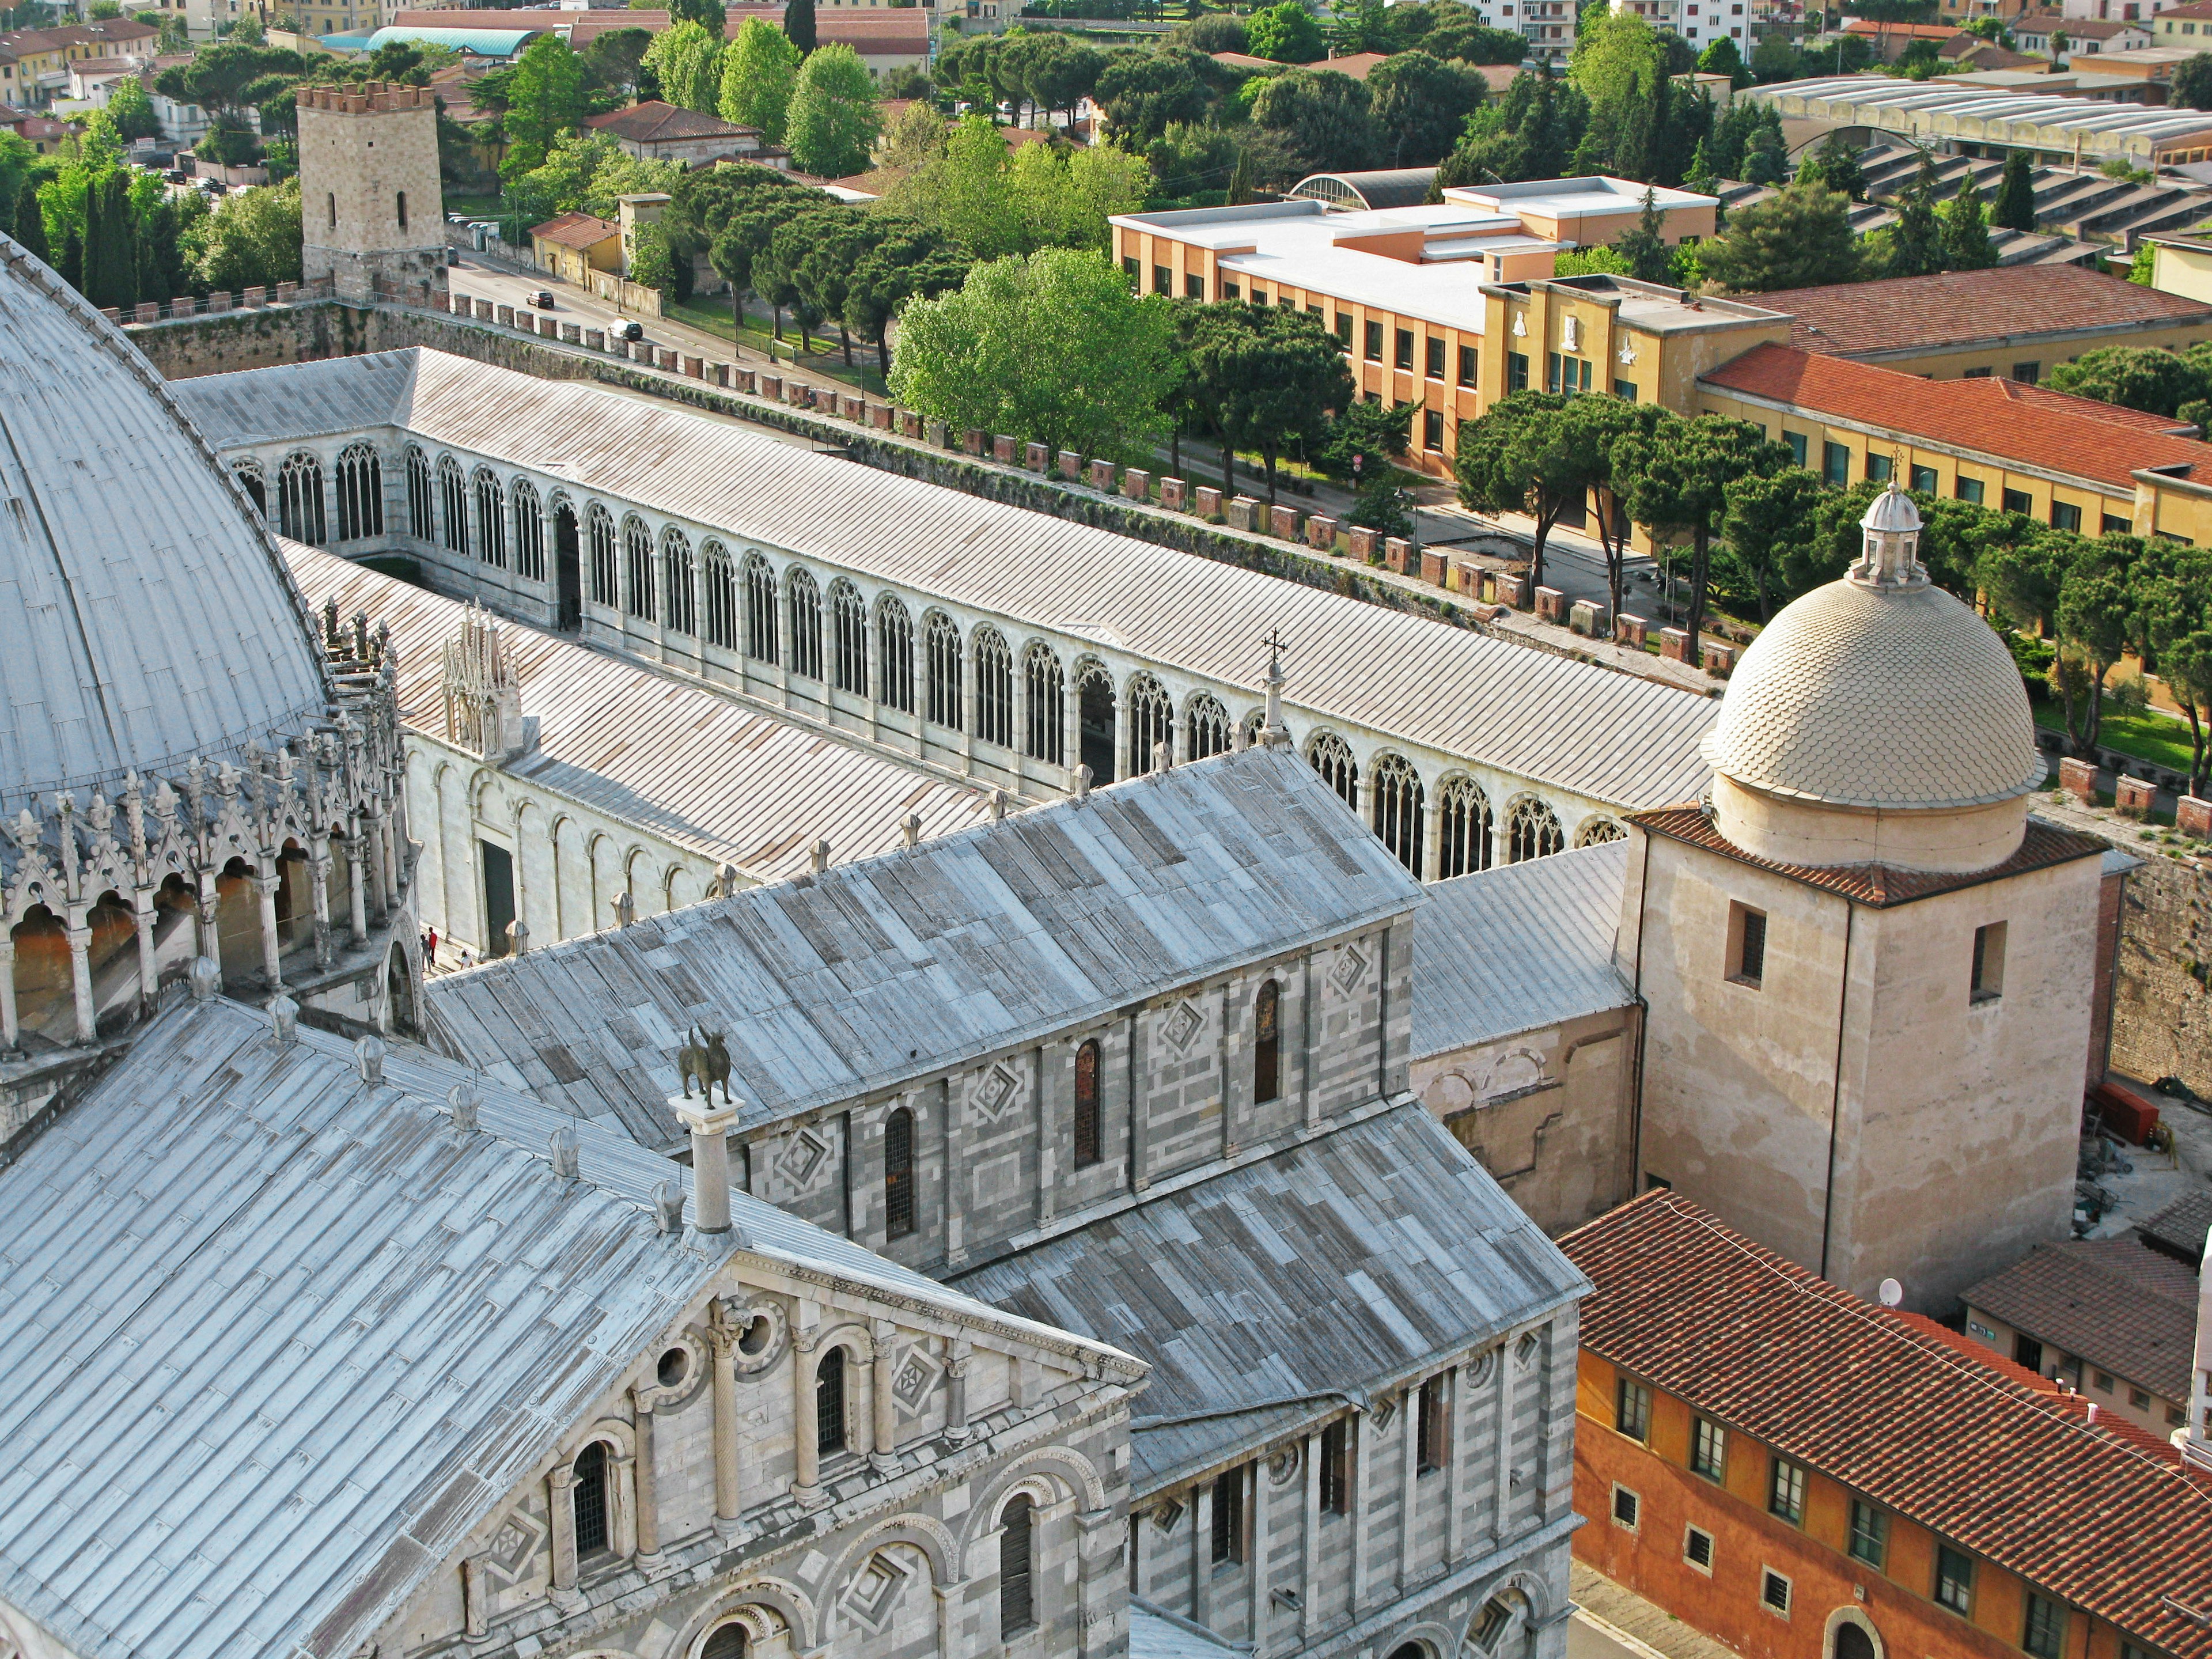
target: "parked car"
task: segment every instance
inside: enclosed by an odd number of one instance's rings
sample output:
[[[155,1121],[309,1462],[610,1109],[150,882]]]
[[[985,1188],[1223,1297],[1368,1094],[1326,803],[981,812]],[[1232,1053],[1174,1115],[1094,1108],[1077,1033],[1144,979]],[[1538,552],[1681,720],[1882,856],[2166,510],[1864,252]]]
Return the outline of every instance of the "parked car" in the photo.
[[[556,309],[555,297],[550,290],[541,289],[530,295],[528,303],[534,307],[548,310]]]
[[[619,337],[626,341],[639,341],[644,337],[644,331],[641,323],[634,319],[629,319],[621,324],[617,331]]]

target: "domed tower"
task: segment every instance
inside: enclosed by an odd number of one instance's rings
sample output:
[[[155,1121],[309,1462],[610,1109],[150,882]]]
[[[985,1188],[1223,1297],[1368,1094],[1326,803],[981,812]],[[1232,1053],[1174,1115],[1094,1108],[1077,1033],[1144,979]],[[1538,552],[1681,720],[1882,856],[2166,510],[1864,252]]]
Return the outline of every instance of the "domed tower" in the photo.
[[[1638,817],[1620,949],[1650,1009],[1638,1154],[1645,1183],[1674,1185],[1752,1235],[1856,1292],[1899,1279],[1911,1306],[1947,1312],[1957,1290],[2044,1240],[2068,1237],[2090,1005],[2101,844],[2030,817],[2026,798],[2045,776],[2021,676],[2002,641],[1966,605],[1931,584],[1917,556],[1921,522],[1911,499],[1893,485],[1865,514],[1862,556],[1844,577],[1786,606],[1745,653],[1705,748],[1716,773],[1706,802]]]
[[[136,348],[37,259],[0,236],[0,657],[7,694],[0,702],[0,1142],[52,1091],[55,1078],[123,1031],[208,957],[231,992],[327,1001],[356,1021],[384,1004],[387,964],[372,952],[404,910],[404,823],[392,666],[365,626],[347,631],[311,617],[259,515]]]

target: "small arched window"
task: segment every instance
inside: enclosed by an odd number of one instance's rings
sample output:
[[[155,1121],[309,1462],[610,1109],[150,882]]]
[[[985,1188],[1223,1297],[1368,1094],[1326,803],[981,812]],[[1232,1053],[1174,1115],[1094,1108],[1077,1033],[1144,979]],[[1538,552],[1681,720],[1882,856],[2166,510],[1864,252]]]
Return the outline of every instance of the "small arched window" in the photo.
[[[788,576],[788,603],[790,629],[788,666],[792,673],[818,681],[823,678],[823,649],[820,591],[813,577],[805,569],[793,568]]]
[[[914,1182],[914,1125],[911,1109],[902,1106],[890,1114],[884,1123],[884,1187],[887,1237],[894,1239],[910,1236],[915,1230]]]
[[[1096,1038],[1084,1041],[1076,1050],[1074,1072],[1073,1162],[1078,1169],[1094,1166],[1102,1159],[1102,1132],[1100,1092],[1101,1046]]]
[[[1271,980],[1262,985],[1256,998],[1255,1013],[1254,1074],[1254,1103],[1262,1103],[1277,1100],[1280,1095],[1280,982]]]
[[[1372,777],[1373,830],[1408,871],[1419,876],[1422,860],[1424,788],[1411,763],[1393,753],[1378,758]]]
[[[611,513],[602,504],[593,503],[588,514],[592,603],[612,609],[619,603],[617,532]]]
[[[832,653],[836,689],[865,698],[868,692],[866,610],[860,596],[850,582],[840,580],[831,589]]]
[[[1439,876],[1447,879],[1489,868],[1492,861],[1492,812],[1486,795],[1472,780],[1462,776],[1448,781],[1441,788],[1439,800]]]
[[[595,1441],[578,1454],[572,1468],[574,1482],[571,1493],[576,1554],[581,1559],[604,1553],[611,1548],[607,1483],[607,1461],[605,1443]]]
[[[337,469],[338,532],[340,540],[351,540],[383,535],[384,526],[380,460],[374,447],[363,441],[348,446],[339,455]]]
[[[498,478],[489,468],[479,468],[474,477],[474,491],[480,555],[483,562],[495,568],[506,568],[507,556],[504,493]]]
[[[540,581],[545,578],[544,520],[540,499],[532,484],[519,481],[514,489],[514,509],[517,574],[524,579]]]
[[[443,533],[442,544],[451,551],[466,557],[469,551],[469,536],[466,485],[462,471],[458,462],[450,455],[441,458],[438,471]]]
[[[726,549],[719,542],[709,540],[702,548],[704,572],[707,641],[726,649],[737,649],[738,595],[735,574]]]
[[[1046,646],[1037,642],[1028,648],[1025,663],[1028,702],[1027,730],[1024,752],[1033,758],[1055,765],[1065,764],[1065,676],[1059,657]]]
[[[664,532],[662,542],[665,626],[672,631],[690,636],[696,634],[696,593],[694,556],[687,538],[672,527]]]
[[[1602,816],[1589,818],[1577,831],[1575,845],[1578,848],[1587,848],[1626,839],[1627,833],[1624,826],[1616,820]]]
[[[235,477],[252,501],[258,512],[265,520],[268,504],[265,480],[259,465],[250,459],[240,461],[234,469]]]
[[[962,730],[962,643],[957,626],[943,613],[932,613],[927,620],[927,720],[954,730]]]
[[[986,626],[976,630],[975,647],[978,696],[976,736],[986,741],[1010,748],[1013,743],[1013,692],[1011,652],[1004,638],[995,629]]]
[[[398,227],[402,231],[407,230],[409,224],[408,207],[405,191],[396,191],[396,207]]]
[[[845,1351],[842,1346],[828,1349],[817,1364],[815,1389],[817,1452],[823,1455],[842,1451],[847,1445]]]
[[[879,700],[887,706],[909,714],[915,708],[913,678],[913,631],[910,615],[902,602],[887,596],[880,603],[878,616]]]
[[[654,555],[652,535],[641,520],[632,515],[623,524],[624,572],[627,589],[624,598],[624,609],[629,616],[649,621],[655,617]]]
[[[756,552],[747,557],[744,568],[746,592],[746,656],[769,664],[779,661],[776,580],[773,568],[765,557]]]
[[[406,453],[407,489],[410,535],[424,542],[436,540],[431,466],[423,450],[410,445]]]
[[[1231,747],[1231,722],[1224,704],[1210,695],[1201,694],[1193,699],[1188,709],[1188,757],[1195,761],[1227,751]]]
[[[1129,685],[1127,710],[1130,746],[1128,776],[1141,776],[1158,769],[1160,754],[1158,744],[1168,743],[1167,760],[1172,763],[1173,716],[1171,702],[1164,688],[1151,675],[1141,673],[1133,678]]]
[[[1358,767],[1349,746],[1339,735],[1325,732],[1316,737],[1308,749],[1308,761],[1346,804],[1356,810],[1358,800]]]
[[[734,1621],[717,1627],[708,1637],[700,1651],[700,1659],[747,1659],[748,1640],[744,1626]]]
[[[280,469],[278,481],[279,532],[291,539],[319,545],[326,539],[323,471],[319,462],[312,453],[299,451],[287,459]]]
[[[1033,1502],[1027,1495],[1017,1495],[1007,1503],[1000,1516],[1000,1633],[1001,1639],[1034,1627],[1036,1622],[1033,1583]]]
[[[1560,852],[1565,846],[1563,832],[1556,815],[1547,805],[1533,798],[1524,797],[1512,804],[1507,826],[1508,862],[1517,863]]]
[[[334,193],[327,193],[326,198],[328,225],[329,228],[335,230],[337,225],[337,217]]]

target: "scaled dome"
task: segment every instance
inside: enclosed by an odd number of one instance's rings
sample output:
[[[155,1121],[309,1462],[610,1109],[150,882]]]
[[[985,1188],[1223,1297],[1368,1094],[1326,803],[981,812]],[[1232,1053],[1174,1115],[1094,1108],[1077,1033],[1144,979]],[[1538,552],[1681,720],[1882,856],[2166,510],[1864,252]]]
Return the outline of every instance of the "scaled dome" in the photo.
[[[7,694],[0,702],[0,809],[11,815],[32,795],[114,789],[125,774],[172,775],[197,757],[232,759],[254,741],[272,748],[323,715],[332,697],[312,620],[254,509],[138,350],[36,258],[0,235],[0,580],[10,590],[0,609],[0,654]]]
[[[1747,647],[1726,690],[1720,718],[1705,741],[1705,758],[1729,779],[1767,793],[1840,807],[1906,811],[1970,807],[2015,799],[2039,786],[2046,775],[2021,672],[2000,637],[1968,605],[1930,584],[1912,555],[1920,522],[1909,498],[1893,487],[1871,506],[1864,520],[1869,554],[1846,576],[1788,605]],[[1878,544],[1905,543],[1886,569]]]

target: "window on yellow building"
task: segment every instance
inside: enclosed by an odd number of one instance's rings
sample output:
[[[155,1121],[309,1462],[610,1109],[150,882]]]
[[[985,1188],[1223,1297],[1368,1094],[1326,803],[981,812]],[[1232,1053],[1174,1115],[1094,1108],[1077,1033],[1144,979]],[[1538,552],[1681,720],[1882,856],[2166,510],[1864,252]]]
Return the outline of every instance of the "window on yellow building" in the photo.
[[[2039,380],[2040,361],[2026,361],[2013,363],[2010,378],[2016,381],[2027,384],[2035,384]]]
[[[1429,452],[1440,453],[1443,448],[1444,419],[1443,413],[1437,410],[1426,410],[1424,415],[1424,448]]]
[[[1383,325],[1380,321],[1370,319],[1365,323],[1364,333],[1364,356],[1366,362],[1382,362],[1383,349]]]
[[[1891,479],[1893,473],[1893,458],[1887,454],[1870,453],[1867,456],[1866,476],[1869,482],[1886,483]]]
[[[1164,264],[1155,264],[1153,268],[1153,293],[1167,295],[1173,291],[1170,268]]]
[[[1126,276],[1134,283],[1139,279],[1139,261],[1133,256],[1125,256],[1121,263]]]
[[[1425,378],[1441,381],[1445,376],[1447,343],[1443,338],[1432,337],[1427,339],[1425,345]]]
[[[1846,487],[1850,482],[1850,450],[1847,445],[1825,440],[1823,448],[1823,477],[1831,487],[1840,488]]]
[[[1353,319],[1348,313],[1338,312],[1334,317],[1334,331],[1339,343],[1348,351],[1352,346]]]
[[[2001,503],[2002,511],[2027,514],[2032,510],[2032,499],[2028,492],[2006,488],[2002,490]]]
[[[2100,522],[2100,534],[2131,533],[2133,527],[2131,520],[2125,515],[2117,515],[2108,512],[2101,514]]]
[[[1185,273],[1185,298],[1204,301],[1206,296],[1206,283],[1202,273]]]
[[[1508,392],[1527,389],[1528,383],[1528,359],[1525,354],[1508,353]]]
[[[1791,450],[1795,465],[1801,467],[1807,465],[1808,447],[1808,441],[1806,434],[1789,432],[1785,429],[1781,435]]]
[[[1616,378],[1613,385],[1613,394],[1624,401],[1632,403],[1638,398],[1638,387],[1635,382]]]
[[[1978,505],[1984,501],[1984,483],[1980,480],[1961,476],[1956,480],[1954,487],[1954,499]]]
[[[1910,470],[1908,486],[1912,491],[1933,495],[1938,488],[1938,476],[1936,467],[1914,464]]]
[[[1400,370],[1410,371],[1413,368],[1414,349],[1414,335],[1411,330],[1399,328],[1395,331],[1395,367]]]
[[[1550,352],[1547,356],[1547,390],[1554,394],[1571,396],[1590,391],[1594,382],[1594,366],[1590,361]]]
[[[1645,1441],[1649,1437],[1651,1396],[1650,1389],[1623,1376],[1617,1382],[1616,1425],[1620,1432],[1627,1437],[1639,1442]]]
[[[1881,1570],[1886,1564],[1888,1519],[1887,1513],[1864,1501],[1856,1498],[1852,1500],[1849,1552],[1852,1557]]]
[[[1462,386],[1474,387],[1478,382],[1479,350],[1476,347],[1462,344],[1459,349],[1459,368],[1458,383]]]
[[[2052,527],[2065,531],[2079,532],[2082,518],[2081,510],[2077,505],[2053,501],[2051,510],[2051,523]]]
[[[1938,1546],[1934,1597],[1942,1605],[1960,1615],[1971,1616],[1972,1607],[1974,1563],[1970,1557],[1948,1546]]]

